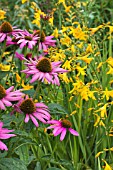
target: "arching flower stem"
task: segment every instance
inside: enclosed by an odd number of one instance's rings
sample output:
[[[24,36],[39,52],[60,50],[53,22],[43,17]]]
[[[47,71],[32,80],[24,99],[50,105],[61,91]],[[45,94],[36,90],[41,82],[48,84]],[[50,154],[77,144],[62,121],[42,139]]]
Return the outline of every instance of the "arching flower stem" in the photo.
[[[33,100],[37,99],[36,98],[37,95],[38,97],[37,98],[39,99],[39,96],[40,92],[39,94],[41,86],[41,82],[39,81],[38,80],[36,90],[33,96]]]

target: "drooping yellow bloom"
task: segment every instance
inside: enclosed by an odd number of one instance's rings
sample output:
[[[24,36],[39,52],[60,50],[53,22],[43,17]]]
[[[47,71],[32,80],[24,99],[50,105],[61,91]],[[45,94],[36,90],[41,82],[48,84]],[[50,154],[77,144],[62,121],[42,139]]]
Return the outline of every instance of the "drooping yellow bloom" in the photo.
[[[113,69],[109,64],[109,71],[105,74],[113,74]]]
[[[101,160],[105,163],[105,167],[104,170],[112,170],[112,169],[104,159]]]
[[[98,158],[100,155],[101,153],[102,155],[103,151],[101,151],[97,153],[95,157],[96,158]]]
[[[102,25],[97,26],[99,27],[94,28],[90,28],[91,32],[91,36],[92,35],[104,26]]]
[[[109,57],[106,61],[107,63],[113,67],[113,57]]]
[[[23,79],[22,82],[21,86],[22,86],[24,90],[29,90],[33,88],[33,86],[28,85],[30,84],[25,85],[24,82],[24,81]]]
[[[21,78],[17,72],[16,75],[16,82],[19,83],[20,83],[21,79]]]
[[[10,69],[10,65],[3,65],[1,62],[0,66],[0,70],[3,71],[9,71]]]
[[[24,80],[22,80],[21,86],[22,86],[24,90],[29,90],[33,88],[33,86],[28,85],[30,84],[25,85],[24,82]],[[21,78],[17,72],[16,74],[16,82],[19,83],[21,82]]]
[[[93,114],[96,116],[96,120],[94,126],[99,126],[97,125],[101,126],[104,126],[105,128],[105,125],[98,114]]]
[[[105,105],[103,106],[94,112],[100,112],[100,117],[103,118],[107,117],[107,109],[108,103],[105,103],[107,104],[103,104]]]
[[[5,18],[4,14],[5,16],[6,12],[2,10],[0,10],[0,20],[2,20]]]
[[[91,54],[88,54],[82,57],[77,57],[78,61],[79,59],[84,61],[85,63],[90,64],[90,63],[93,59],[94,58],[89,58],[87,57]]]

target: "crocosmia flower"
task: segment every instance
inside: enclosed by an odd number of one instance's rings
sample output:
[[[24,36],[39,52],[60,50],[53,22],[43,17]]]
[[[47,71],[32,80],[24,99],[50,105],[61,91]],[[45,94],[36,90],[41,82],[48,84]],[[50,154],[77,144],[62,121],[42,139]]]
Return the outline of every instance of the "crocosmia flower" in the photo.
[[[50,59],[49,59],[45,57],[40,57],[39,60],[35,60],[35,61],[32,59],[28,60],[24,59],[27,61],[25,64],[27,67],[27,69],[25,70],[20,71],[23,72],[28,75],[27,76],[27,77],[31,75],[32,75],[32,80],[31,78],[30,83],[32,83],[38,80],[44,82],[45,79],[50,85],[50,83],[55,84],[59,86],[60,84],[58,76],[59,73],[64,73],[69,71],[62,68],[60,68],[60,66],[62,63],[61,61],[57,62],[51,62]]]
[[[36,44],[39,38],[38,35],[36,35],[30,34],[26,29],[24,32],[20,32],[20,33],[15,35],[15,37],[18,41],[17,44],[19,44],[21,49],[26,46],[30,49],[34,49],[33,48]]]
[[[61,134],[60,137],[61,142],[65,137],[67,130],[72,134],[76,136],[79,136],[78,132],[71,128],[72,126],[71,122],[70,121],[66,119],[61,119],[63,120],[51,120],[46,123],[50,124],[54,124],[50,126],[46,129],[53,129],[51,128],[55,129],[53,131],[53,135],[56,136],[60,134]]]
[[[5,89],[1,84],[0,87],[0,110],[5,110],[6,109],[5,106],[10,107],[8,106],[12,106],[11,100],[12,101],[16,101],[20,100],[23,94],[23,93],[19,91],[21,90],[12,91],[14,88],[14,86],[12,86],[6,90]]]
[[[43,30],[42,31],[38,30],[36,31],[34,31],[34,35],[38,35],[40,37],[39,44],[39,48],[38,49],[39,51],[42,50],[45,52],[47,52],[49,46],[53,46],[54,48],[56,41],[56,40],[51,39],[55,37],[53,36],[46,36]]]
[[[24,98],[21,98],[21,99],[18,103],[13,106],[14,110],[11,112],[11,116],[15,111],[22,114],[25,114],[25,118],[24,122],[27,123],[28,123],[29,119],[31,119],[35,126],[38,127],[39,125],[36,119],[37,119],[42,122],[45,123],[49,120],[50,120],[50,116],[51,117],[49,113],[48,107],[43,103],[34,103],[34,102],[31,97],[30,99],[27,95],[24,100]]]
[[[2,128],[3,126],[3,122],[0,122],[0,139],[6,139],[16,136],[15,134],[7,134],[9,133],[15,131],[13,130],[9,130],[6,128]],[[7,146],[0,140],[0,150],[8,150]]]
[[[12,27],[10,23],[6,21],[5,22],[4,21],[0,27],[0,42],[4,42],[2,41],[7,40],[8,37],[10,40],[9,36],[11,35],[15,35],[15,34],[23,31],[20,29],[15,28],[17,27]]]

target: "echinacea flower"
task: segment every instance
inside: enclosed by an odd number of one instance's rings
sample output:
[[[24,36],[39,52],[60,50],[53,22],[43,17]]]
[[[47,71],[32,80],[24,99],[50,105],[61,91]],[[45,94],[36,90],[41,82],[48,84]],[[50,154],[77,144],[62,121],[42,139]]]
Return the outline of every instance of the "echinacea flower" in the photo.
[[[33,49],[33,48],[36,44],[37,43],[39,38],[38,35],[30,34],[26,29],[24,32],[20,32],[20,33],[15,35],[15,37],[18,41],[17,44],[19,44],[21,49],[26,46],[28,46],[29,49]]]
[[[49,59],[45,57],[40,57],[38,61],[38,59],[34,60],[30,58],[30,60],[25,59],[27,62],[25,64],[28,68],[25,70],[20,71],[23,72],[28,75],[26,76],[29,77],[31,75],[33,75],[31,81],[30,79],[30,83],[32,83],[38,80],[44,82],[45,78],[46,80],[50,85],[50,83],[55,84],[59,86],[60,84],[58,76],[59,73],[64,73],[69,71],[62,68],[60,68],[60,66],[62,63],[61,61],[55,62],[51,62],[50,59]]]
[[[10,34],[11,35],[15,35],[15,34],[23,31],[20,29],[15,28],[17,27],[12,27],[12,26],[9,22],[5,21],[5,23],[4,21],[0,27],[0,42],[3,42],[5,39],[6,41]]]
[[[71,128],[72,125],[70,121],[66,119],[61,119],[63,120],[51,120],[46,123],[50,124],[54,124],[50,126],[46,129],[53,129],[51,128],[55,129],[53,131],[53,135],[56,136],[60,134],[61,134],[60,138],[61,142],[65,137],[67,130],[72,134],[76,136],[79,136],[78,132]]]
[[[14,110],[11,112],[11,116],[15,111],[22,114],[25,114],[25,117],[24,122],[27,123],[29,123],[27,122],[31,119],[35,126],[38,127],[39,125],[36,119],[37,119],[42,122],[45,123],[49,120],[50,120],[50,116],[51,117],[49,113],[48,107],[43,103],[34,103],[34,102],[31,97],[30,99],[27,95],[24,100],[24,98],[21,98],[21,99],[18,103],[13,106]]]
[[[21,97],[23,94],[23,93],[19,91],[21,90],[12,91],[14,88],[14,86],[12,86],[6,90],[5,89],[1,84],[0,86],[0,110],[5,110],[6,109],[5,106],[10,107],[8,106],[12,106],[11,100],[12,101],[17,101],[21,99]]]
[[[39,49],[39,51],[42,50],[43,50],[46,54],[49,46],[53,46],[54,48],[56,41],[56,40],[51,39],[55,37],[53,36],[46,36],[44,32],[45,31],[36,30],[38,31],[34,31],[34,35],[38,35],[40,38],[38,51]]]
[[[0,139],[8,139],[17,135],[13,134],[7,134],[14,131],[15,130],[9,130],[6,128],[2,128],[3,126],[3,122],[0,122]],[[0,150],[6,150],[7,152],[8,149],[6,145],[0,140]]]

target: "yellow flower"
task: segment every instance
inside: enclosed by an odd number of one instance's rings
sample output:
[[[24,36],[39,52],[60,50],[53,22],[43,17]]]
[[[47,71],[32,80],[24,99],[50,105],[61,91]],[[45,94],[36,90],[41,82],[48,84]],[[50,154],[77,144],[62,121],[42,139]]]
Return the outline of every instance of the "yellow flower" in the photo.
[[[25,85],[24,82],[24,80],[22,80],[22,84],[21,84],[24,90],[29,90],[33,88],[33,86],[28,85],[30,84]]]
[[[71,28],[70,34],[74,34],[72,35],[77,39],[86,41],[84,40],[86,40],[88,36],[86,35],[84,31],[83,32],[80,26],[80,23],[77,28]]]
[[[73,115],[78,111],[75,110],[69,115]]]
[[[97,118],[95,122],[94,126],[98,126],[98,125],[106,127],[105,126],[105,125],[102,120],[101,120],[99,115],[98,114],[94,114]]]
[[[34,24],[35,24],[40,27],[40,15],[46,16],[46,14],[39,9],[36,9],[36,13],[35,11],[34,16],[35,19],[31,22]]]
[[[76,69],[78,72],[77,76],[79,76],[81,74],[82,75],[86,75],[85,71],[84,71],[87,67],[88,66],[83,67],[83,68],[78,65],[77,64]]]
[[[53,27],[53,22],[54,18],[53,16],[49,18],[49,22]]]
[[[105,163],[105,167],[104,170],[112,170],[112,169],[104,159],[101,160]]]
[[[109,91],[108,92],[107,86],[104,92],[103,90],[104,95],[103,93],[103,98],[106,97],[106,101],[107,99],[108,101],[110,96],[113,97],[113,90]]]
[[[78,47],[81,49],[82,48],[84,43],[82,42],[79,44],[77,44],[77,48]]]
[[[65,5],[65,0],[58,0],[58,3],[57,4],[63,3],[61,4]]]
[[[10,65],[6,65],[0,64],[0,70],[3,71],[9,71],[10,69]]]
[[[86,51],[86,53],[93,53],[92,47],[91,44],[88,44]]]
[[[82,57],[78,57],[76,58],[82,60],[88,64],[90,64],[90,63],[93,59],[94,58],[89,58],[87,57],[91,54],[88,54]]]
[[[59,74],[59,76],[67,85],[70,81],[68,77],[67,74],[67,73],[63,73],[65,74]]]
[[[52,35],[56,38],[58,38],[58,29],[56,27],[55,30],[54,30]]]
[[[96,158],[98,158],[100,155],[101,153],[102,155],[103,151],[101,151],[97,153],[95,157]]]
[[[99,27],[94,28],[90,28],[91,32],[91,36],[92,35],[104,26],[102,25],[97,26]]]
[[[20,83],[21,79],[21,78],[17,72],[16,75],[16,82],[19,83]]]
[[[60,41],[62,45],[64,45],[69,46],[71,42],[71,39],[65,34],[64,33],[64,38],[61,38]]]
[[[68,6],[64,5],[65,9],[66,14],[67,13],[71,10],[69,9],[73,6]]]
[[[62,68],[66,69],[71,70],[71,65],[70,65],[72,60],[68,61],[70,60],[66,60],[66,61],[62,66]]]
[[[100,112],[100,117],[103,118],[107,117],[107,104],[108,106],[107,102],[104,106],[95,111],[96,112]]]
[[[24,84],[24,80],[22,80],[22,82],[21,86],[22,86],[24,90],[29,90],[33,88],[33,86],[28,85],[30,84],[26,85]],[[16,74],[16,82],[19,83],[21,82],[21,78],[17,72]]]
[[[109,71],[105,74],[113,74],[113,69],[109,64]]]
[[[0,20],[2,20],[5,18],[4,14],[5,16],[6,12],[2,10],[0,10]]]
[[[28,1],[30,0],[20,0],[22,1],[22,5],[23,4]]]
[[[106,61],[107,63],[113,67],[113,58],[111,57],[109,57]]]

